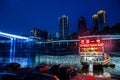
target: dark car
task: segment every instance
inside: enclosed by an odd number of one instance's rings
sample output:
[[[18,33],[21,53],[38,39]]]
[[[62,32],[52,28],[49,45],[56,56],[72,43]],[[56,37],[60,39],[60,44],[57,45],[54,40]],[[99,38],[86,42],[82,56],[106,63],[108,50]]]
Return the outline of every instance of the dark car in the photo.
[[[18,71],[16,70],[20,69],[20,64],[18,63],[9,63],[2,66],[3,71],[4,70],[11,71]]]
[[[7,63],[0,63],[0,71],[3,71],[3,66]]]
[[[0,74],[0,80],[21,80],[19,79],[18,79],[16,74],[14,73],[7,72],[3,72],[1,73]]]
[[[77,75],[77,69],[76,71],[73,67],[69,66],[62,66],[64,67],[60,67],[59,70],[58,77],[62,80],[69,80],[73,77]]]
[[[63,66],[65,65],[57,64],[59,65],[54,65],[49,69],[48,73],[53,74],[58,76],[60,80],[68,80],[72,77],[77,75],[77,69],[76,71],[73,67],[69,66]]]
[[[32,72],[27,74],[26,74],[23,79],[24,80],[58,80],[60,79],[56,76],[51,74],[44,73]]]
[[[58,75],[59,72],[59,68],[63,65],[60,64],[55,65],[51,66],[51,67],[48,72],[48,73]]]
[[[47,72],[49,70],[49,66],[47,65],[38,65],[37,67],[36,65],[35,71],[38,72]]]

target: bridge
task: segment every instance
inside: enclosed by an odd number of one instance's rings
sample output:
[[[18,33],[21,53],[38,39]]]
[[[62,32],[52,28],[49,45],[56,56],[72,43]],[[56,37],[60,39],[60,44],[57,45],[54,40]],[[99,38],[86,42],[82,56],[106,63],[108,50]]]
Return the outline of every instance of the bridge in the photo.
[[[70,42],[76,42],[80,41],[81,38],[94,38],[95,37],[102,38],[102,40],[115,40],[113,39],[117,40],[115,39],[120,39],[120,35],[92,35],[94,36],[89,36],[79,37],[79,39],[73,40],[59,40],[53,41],[55,40],[51,41],[47,41],[43,42],[40,41],[35,43],[41,44],[48,43],[57,43]]]
[[[57,40],[53,41],[55,40],[51,41],[44,41],[46,42],[37,41],[34,43],[41,45],[43,44],[45,46],[47,44],[52,44],[51,46],[55,45],[54,44],[58,44],[59,47],[62,43],[66,43],[68,47],[69,43],[75,42],[74,43],[77,45],[75,46],[79,45],[80,40],[83,38],[87,38],[87,39],[96,37],[94,38],[101,38],[103,42],[104,41],[109,41],[111,45],[112,43],[112,41],[115,40],[119,40],[120,39],[120,35],[92,35],[94,36],[89,36],[79,37],[79,39],[73,40]]]
[[[35,42],[39,47],[40,48],[42,48],[43,52],[45,49],[48,53],[50,49],[51,50],[53,51],[54,49],[54,52],[56,48],[58,52],[59,51],[61,51],[58,49],[67,49],[72,50],[70,49],[77,48],[73,51],[78,51],[79,43],[82,38],[88,38],[86,39],[97,37],[97,38],[101,38],[102,40],[105,44],[104,47],[105,45],[105,51],[108,51],[106,52],[111,51],[115,49],[117,50],[118,48],[120,52],[120,50],[118,46],[117,48],[116,45],[119,46],[118,44],[120,43],[120,35],[93,35],[91,36],[87,36],[79,37],[79,39],[73,40],[57,40],[53,41],[55,40],[51,41],[47,41],[43,42],[39,41]],[[117,54],[109,53],[112,55],[116,55]],[[67,48],[71,46],[72,46],[72,48]],[[45,53],[44,51],[43,53]]]
[[[6,42],[10,43],[10,61],[8,62],[13,62],[13,58],[15,58],[16,47],[16,43],[19,42],[25,42],[23,41],[28,42],[32,39],[30,39],[27,37],[20,36],[6,33],[2,32],[0,32],[0,36],[8,39],[8,40],[3,41],[5,40],[0,40],[0,43],[6,43]]]

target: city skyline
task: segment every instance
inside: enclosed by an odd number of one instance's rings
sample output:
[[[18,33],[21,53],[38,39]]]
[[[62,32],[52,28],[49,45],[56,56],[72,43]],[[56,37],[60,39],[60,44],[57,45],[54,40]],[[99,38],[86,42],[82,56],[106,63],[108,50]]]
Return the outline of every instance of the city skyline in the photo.
[[[70,33],[74,32],[78,32],[77,28],[78,23],[77,23],[79,18],[82,16],[84,16],[86,20],[86,26],[89,28],[93,27],[92,22],[92,15],[98,11],[101,10],[105,10],[106,12],[106,20],[107,25],[113,26],[114,25],[118,22],[120,22],[120,17],[119,19],[120,9],[119,11],[120,4],[119,6],[120,1],[118,0],[112,0],[108,1],[110,2],[101,0],[95,1],[78,1],[80,0],[71,1],[65,0],[67,1],[61,0],[55,0],[51,1],[47,0],[43,1],[35,0],[28,1],[30,0],[24,0],[26,1],[20,0],[1,0],[0,11],[0,29],[1,31],[10,33],[15,34],[20,34],[18,35],[22,34],[20,33],[30,35],[30,31],[35,27],[40,29],[45,30],[51,33],[59,32],[59,24],[58,17],[62,16],[64,13],[67,17],[68,15],[70,26]]]

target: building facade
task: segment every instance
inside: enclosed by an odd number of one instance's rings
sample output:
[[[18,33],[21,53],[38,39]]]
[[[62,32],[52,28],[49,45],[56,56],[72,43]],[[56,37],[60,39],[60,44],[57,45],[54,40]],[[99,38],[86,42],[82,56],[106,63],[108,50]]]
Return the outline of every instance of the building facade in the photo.
[[[106,12],[102,10],[100,10],[100,12],[99,10],[97,14],[98,16],[98,29],[99,31],[103,31],[106,26]]]
[[[35,28],[31,31],[31,36],[33,37],[37,37],[40,38],[41,36],[41,31],[42,30]]]
[[[93,22],[93,30],[94,34],[97,34],[98,32],[98,16],[99,15],[95,14],[92,16]]]
[[[69,24],[68,17],[64,15],[63,16],[59,18],[59,29],[60,39],[68,39],[69,33]]]
[[[37,28],[34,28],[31,32],[31,38],[33,38],[41,40],[45,40],[50,39],[51,36],[50,35],[47,31],[44,31]]]
[[[87,28],[86,27],[86,21],[84,17],[83,16],[79,18],[78,23],[78,36],[84,36],[86,32]]]
[[[92,17],[93,21],[93,32],[94,34],[98,34],[102,32],[105,30],[106,26],[106,12],[103,10],[101,10],[96,13],[98,14],[94,14]],[[104,33],[102,33],[102,34],[103,34]]]

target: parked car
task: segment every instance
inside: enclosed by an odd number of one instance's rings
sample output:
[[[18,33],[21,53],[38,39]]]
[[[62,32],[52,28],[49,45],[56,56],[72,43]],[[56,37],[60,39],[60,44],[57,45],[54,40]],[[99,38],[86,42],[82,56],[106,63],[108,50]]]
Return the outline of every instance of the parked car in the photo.
[[[0,71],[3,71],[3,66],[7,63],[0,63]]]
[[[69,66],[62,66],[64,67],[60,67],[59,70],[58,76],[60,79],[61,80],[69,80],[73,77],[77,75],[77,69],[76,71],[73,67]]]
[[[38,72],[47,72],[49,70],[49,66],[47,65],[38,65],[37,67],[36,65],[35,71]]]
[[[23,79],[24,80],[58,80],[60,79],[56,76],[51,74],[44,73],[32,72],[27,74],[26,74]]]
[[[12,71],[18,71],[16,70],[20,69],[20,64],[18,63],[10,63],[6,64],[2,66],[3,70]]]
[[[48,72],[48,73],[58,75],[59,69],[62,65],[60,64],[55,65],[51,66],[51,67]]]
[[[4,73],[0,73],[0,80],[21,80],[19,79],[18,79],[16,74],[14,73],[6,72],[2,72]]]
[[[78,75],[77,74],[77,70],[74,70],[76,69],[70,66],[66,66],[59,64],[58,65],[54,65],[49,69],[48,73],[53,74],[57,76],[59,76],[57,77],[61,80],[68,80],[74,76]]]

